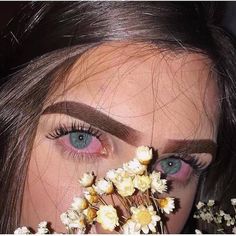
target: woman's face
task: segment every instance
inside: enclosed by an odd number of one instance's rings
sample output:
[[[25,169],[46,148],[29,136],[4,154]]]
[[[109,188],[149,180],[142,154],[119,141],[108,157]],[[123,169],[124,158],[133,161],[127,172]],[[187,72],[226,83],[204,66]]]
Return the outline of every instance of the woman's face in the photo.
[[[213,160],[212,149],[216,140],[218,117],[217,96],[218,92],[210,70],[211,63],[202,56],[194,54],[185,54],[173,55],[169,52],[162,52],[142,44],[132,44],[111,43],[99,47],[88,52],[79,59],[61,85],[48,100],[44,107],[45,111],[40,119],[31,157],[23,201],[22,224],[35,228],[40,221],[44,220],[52,222],[52,227],[58,232],[65,232],[64,227],[60,221],[60,214],[68,209],[74,197],[83,193],[78,180],[86,171],[94,171],[98,177],[103,177],[108,170],[120,167],[123,163],[133,159],[136,147],[143,145],[152,147],[159,152],[152,169],[163,171],[171,182],[171,188],[168,194],[177,199],[178,203],[177,211],[169,216],[167,224],[170,233],[180,233],[189,215],[196,191],[200,171],[199,167],[206,168]],[[177,153],[184,149],[188,153],[193,164],[181,160]],[[163,167],[173,153],[177,165],[166,169]],[[97,227],[97,233],[104,231]],[[73,135],[67,133],[74,130]]]

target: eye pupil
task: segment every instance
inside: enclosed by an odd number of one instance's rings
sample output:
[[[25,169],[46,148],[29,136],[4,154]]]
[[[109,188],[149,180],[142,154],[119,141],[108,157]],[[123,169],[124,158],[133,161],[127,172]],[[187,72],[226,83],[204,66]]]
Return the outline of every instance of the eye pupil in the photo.
[[[84,132],[72,132],[74,133],[70,133],[69,136],[70,141],[71,145],[78,149],[83,149],[87,147],[88,147],[92,140],[92,135]]]
[[[168,164],[168,166],[171,166],[169,167],[173,166],[173,162],[171,161],[169,161]]]

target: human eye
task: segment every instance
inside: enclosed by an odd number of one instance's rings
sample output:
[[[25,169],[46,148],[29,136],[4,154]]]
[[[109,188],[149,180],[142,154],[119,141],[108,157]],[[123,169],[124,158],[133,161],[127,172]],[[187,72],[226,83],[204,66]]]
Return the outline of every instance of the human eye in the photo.
[[[199,176],[201,173],[206,167],[204,163],[201,163],[200,159],[197,155],[191,154],[169,153],[171,154],[165,154],[160,156],[154,168],[164,174],[167,178],[167,179],[177,181],[184,183],[186,183],[194,176]]]
[[[74,122],[69,125],[61,124],[56,128],[45,136],[49,139],[57,141],[56,142],[68,156],[73,158],[77,160],[83,160],[87,161],[91,160],[93,161],[97,158],[105,158],[109,155],[110,145],[108,139],[106,136],[106,134],[96,128],[84,123]]]

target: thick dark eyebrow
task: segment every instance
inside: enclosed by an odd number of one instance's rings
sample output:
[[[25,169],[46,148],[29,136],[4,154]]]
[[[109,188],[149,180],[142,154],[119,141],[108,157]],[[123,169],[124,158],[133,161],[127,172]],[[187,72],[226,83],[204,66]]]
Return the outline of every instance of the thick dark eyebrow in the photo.
[[[168,140],[168,141],[164,148],[163,153],[190,153],[188,154],[195,153],[207,153],[211,154],[214,159],[216,153],[217,145],[213,140],[207,139],[202,139],[196,140],[198,139],[194,140]]]
[[[49,106],[43,111],[42,115],[49,114],[63,114],[71,116],[71,117],[79,119],[91,125],[111,134],[128,143],[134,146],[138,146],[139,141],[142,136],[141,132],[134,129],[115,120],[107,115],[88,105],[82,103],[70,101],[62,101],[64,102],[59,102]]]

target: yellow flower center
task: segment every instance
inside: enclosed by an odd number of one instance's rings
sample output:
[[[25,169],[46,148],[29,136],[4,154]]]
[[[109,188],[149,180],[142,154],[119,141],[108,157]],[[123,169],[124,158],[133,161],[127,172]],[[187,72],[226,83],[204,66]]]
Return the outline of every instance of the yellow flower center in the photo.
[[[151,223],[152,218],[150,213],[146,210],[142,210],[144,211],[140,211],[136,216],[137,221],[142,225],[149,225],[147,224]]]
[[[164,199],[160,199],[159,202],[158,200],[160,208],[165,208],[168,204],[168,200],[166,198],[162,198]]]

